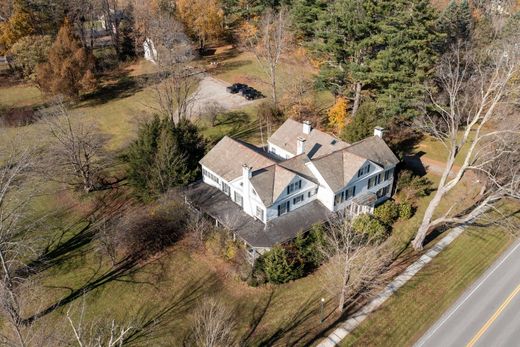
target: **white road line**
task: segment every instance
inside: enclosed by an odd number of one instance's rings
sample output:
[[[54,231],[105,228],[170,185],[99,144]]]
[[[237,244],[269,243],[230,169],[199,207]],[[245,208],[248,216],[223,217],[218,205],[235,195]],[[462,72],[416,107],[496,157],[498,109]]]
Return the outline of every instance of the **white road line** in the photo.
[[[514,253],[519,246],[520,248],[520,242],[518,242],[516,246],[509,252],[505,256],[481,281],[451,312],[432,330],[417,343],[414,347],[419,347],[423,346],[425,342],[435,334],[442,325],[448,321],[455,312],[471,297],[490,276],[510,257],[512,253]]]

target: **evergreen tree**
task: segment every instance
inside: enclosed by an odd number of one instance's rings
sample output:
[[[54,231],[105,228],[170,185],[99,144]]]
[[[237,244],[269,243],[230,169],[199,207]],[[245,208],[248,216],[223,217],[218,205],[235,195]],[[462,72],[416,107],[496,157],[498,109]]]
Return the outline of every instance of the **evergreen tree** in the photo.
[[[444,38],[441,42],[439,49],[442,52],[448,51],[453,44],[459,41],[463,42],[469,40],[472,32],[473,24],[473,20],[469,3],[467,0],[462,0],[459,5],[455,0],[451,0],[448,5],[442,13],[438,21],[437,28],[444,36]]]
[[[304,41],[309,42],[315,37],[316,33],[315,29],[316,27],[316,23],[322,15],[323,12],[326,8],[327,3],[323,0],[294,0],[290,9],[293,25],[293,30],[297,38]]]
[[[382,110],[382,115],[385,120],[395,117],[400,117],[404,119],[408,119],[418,115],[425,96],[424,83],[431,75],[436,59],[434,44],[439,39],[435,30],[435,13],[428,0],[417,0],[413,1],[395,0],[388,6],[390,10],[377,25],[379,34],[375,39],[385,43],[385,48],[378,51],[376,57],[368,63],[373,83],[377,92],[376,99]]]
[[[125,158],[129,165],[128,176],[129,183],[135,190],[137,196],[145,201],[153,198],[173,187],[187,184],[196,178],[198,174],[198,162],[203,156],[205,152],[205,143],[198,131],[197,127],[187,120],[175,124],[167,118],[161,120],[157,114],[152,120],[142,125],[138,132],[138,137],[129,147]]]
[[[118,24],[118,31],[119,35],[117,44],[119,45],[118,49],[116,50],[119,54],[119,60],[126,61],[132,59],[136,57],[136,34],[134,30],[135,26],[134,9],[131,3],[124,9],[122,18]]]

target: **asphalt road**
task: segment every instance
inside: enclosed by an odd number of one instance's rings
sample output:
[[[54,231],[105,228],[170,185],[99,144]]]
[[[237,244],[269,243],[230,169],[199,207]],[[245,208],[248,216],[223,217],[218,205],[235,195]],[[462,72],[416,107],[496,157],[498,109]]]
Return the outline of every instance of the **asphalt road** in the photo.
[[[415,345],[417,347],[426,347],[473,346],[477,347],[520,346],[520,241],[517,241],[502,255],[470,289],[466,291],[448,311],[437,321]]]

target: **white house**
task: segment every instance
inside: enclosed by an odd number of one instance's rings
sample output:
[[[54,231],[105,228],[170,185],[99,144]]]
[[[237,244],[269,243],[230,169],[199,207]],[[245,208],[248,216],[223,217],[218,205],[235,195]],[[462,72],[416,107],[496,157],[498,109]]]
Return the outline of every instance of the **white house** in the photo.
[[[312,224],[322,221],[332,212],[341,211],[354,215],[365,212],[373,212],[374,206],[391,197],[394,180],[394,170],[399,161],[383,139],[383,129],[377,127],[372,136],[351,145],[333,136],[313,128],[309,122],[302,123],[289,119],[269,138],[266,148],[261,148],[226,136],[212,148],[200,162],[202,169],[203,187],[211,186],[215,193],[208,196],[197,190],[199,202],[203,200],[211,215],[217,219],[234,207],[228,205],[231,201],[249,217],[242,220],[242,228],[249,229],[241,233],[236,227],[237,234],[254,248],[269,248],[275,243],[287,241],[295,236],[298,231],[307,230]]]

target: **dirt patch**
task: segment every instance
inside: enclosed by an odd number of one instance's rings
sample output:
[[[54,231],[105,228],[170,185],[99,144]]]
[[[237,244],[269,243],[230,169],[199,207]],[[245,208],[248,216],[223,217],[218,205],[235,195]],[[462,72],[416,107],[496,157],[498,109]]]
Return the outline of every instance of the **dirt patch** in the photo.
[[[6,110],[0,110],[0,127],[20,127],[28,125],[33,123],[38,120],[38,116],[32,107],[20,107],[18,108],[13,108]]]

